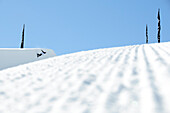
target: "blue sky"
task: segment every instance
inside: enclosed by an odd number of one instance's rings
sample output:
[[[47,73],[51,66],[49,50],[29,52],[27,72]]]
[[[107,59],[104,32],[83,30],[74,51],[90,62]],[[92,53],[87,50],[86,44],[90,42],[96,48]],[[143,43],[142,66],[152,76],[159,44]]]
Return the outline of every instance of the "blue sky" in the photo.
[[[21,40],[22,25],[26,23],[25,42],[25,48],[49,48],[54,50],[57,55],[67,54],[80,51],[84,51],[93,49],[113,47],[141,44],[145,43],[145,25],[148,24],[149,30],[149,43],[157,43],[157,11],[159,7],[161,10],[161,23],[162,27],[161,34],[161,42],[165,42],[170,41],[170,0],[0,0],[0,48],[19,48]]]

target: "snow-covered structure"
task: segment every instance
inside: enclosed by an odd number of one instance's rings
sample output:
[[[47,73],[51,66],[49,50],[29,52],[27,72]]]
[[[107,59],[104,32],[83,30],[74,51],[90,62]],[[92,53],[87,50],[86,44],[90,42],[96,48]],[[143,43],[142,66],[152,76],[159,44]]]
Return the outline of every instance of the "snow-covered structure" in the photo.
[[[0,48],[0,70],[3,69],[8,68],[10,67],[19,65],[27,63],[36,61],[38,60],[47,58],[56,56],[53,50],[49,49],[34,48],[30,49],[32,48],[21,48],[23,49],[17,48]],[[46,53],[43,53],[44,52]]]
[[[11,68],[0,71],[0,113],[170,113],[170,89],[169,91],[170,83],[170,42],[166,43],[137,45],[132,46],[101,49],[70,54],[66,55],[58,56]],[[37,59],[36,56],[32,59]],[[36,53],[41,51],[37,51]]]

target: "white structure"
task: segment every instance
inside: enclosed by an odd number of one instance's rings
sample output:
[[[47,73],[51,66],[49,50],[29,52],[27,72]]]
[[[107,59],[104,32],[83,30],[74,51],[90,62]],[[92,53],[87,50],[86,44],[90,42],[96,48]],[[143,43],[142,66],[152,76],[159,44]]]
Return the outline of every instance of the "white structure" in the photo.
[[[56,55],[53,50],[49,49],[33,48],[26,48],[22,49],[18,48],[0,48],[0,70],[3,69],[18,65],[27,63],[35,61],[42,59],[48,58],[51,57],[56,56]]]

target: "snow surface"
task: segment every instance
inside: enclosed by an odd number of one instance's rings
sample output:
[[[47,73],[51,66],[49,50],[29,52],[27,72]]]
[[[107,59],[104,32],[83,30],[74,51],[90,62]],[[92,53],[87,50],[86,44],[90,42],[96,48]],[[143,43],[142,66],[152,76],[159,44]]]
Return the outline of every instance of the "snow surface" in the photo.
[[[111,48],[94,50],[70,54],[51,58],[27,64],[15,67],[0,71],[0,113],[170,113],[170,89],[169,91],[170,83],[170,42],[165,43],[137,45],[124,47]]]
[[[44,59],[47,58],[56,56],[53,50],[49,49],[33,48],[22,48],[24,49],[16,48],[0,48],[0,70],[14,66],[15,66],[31,62]],[[37,57],[37,54],[42,54],[41,56]],[[43,54],[41,50],[42,50],[47,53]]]

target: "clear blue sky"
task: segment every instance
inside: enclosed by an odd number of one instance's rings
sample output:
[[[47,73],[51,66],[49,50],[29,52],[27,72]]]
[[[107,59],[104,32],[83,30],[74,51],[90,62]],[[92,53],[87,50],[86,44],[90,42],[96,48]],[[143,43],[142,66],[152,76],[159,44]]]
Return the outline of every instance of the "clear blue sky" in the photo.
[[[137,44],[141,44],[145,43],[145,25],[148,24],[149,28],[149,43],[157,43],[157,11],[159,7],[161,10],[161,23],[162,27],[161,34],[161,42],[165,42],[170,41],[170,0],[0,0],[0,48],[19,48],[21,40],[22,25],[26,23],[25,43],[25,47],[30,48],[48,48],[53,49],[56,53],[58,55],[94,49],[113,47],[131,45]]]

